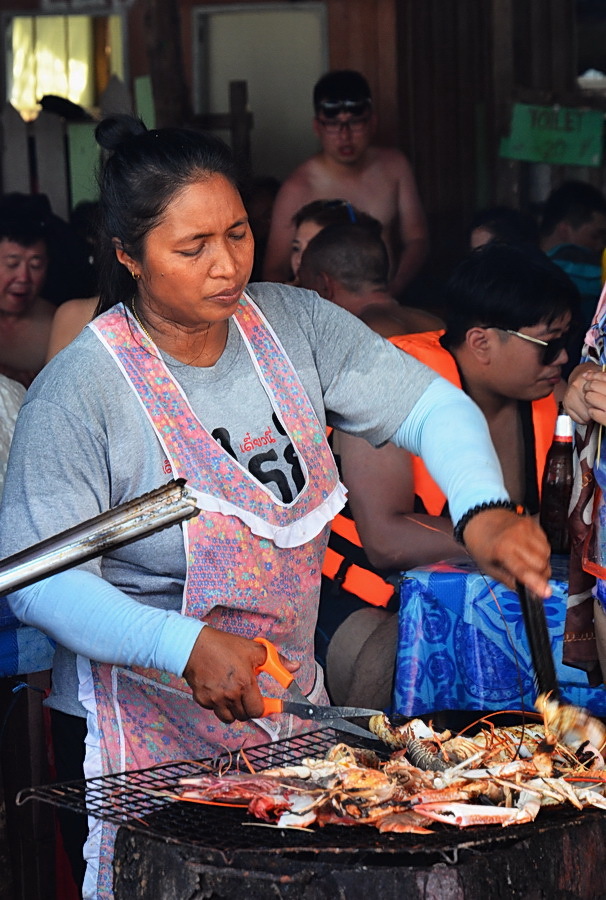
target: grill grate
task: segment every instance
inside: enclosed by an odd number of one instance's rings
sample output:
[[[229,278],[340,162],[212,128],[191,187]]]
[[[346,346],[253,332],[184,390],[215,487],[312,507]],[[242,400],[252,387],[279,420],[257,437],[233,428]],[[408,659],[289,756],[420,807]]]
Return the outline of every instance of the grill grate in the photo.
[[[172,799],[164,794],[177,792],[181,778],[206,772],[249,771],[241,755],[225,753],[221,755],[200,760],[177,761],[140,770],[102,776],[90,779],[39,786],[22,790],[17,797],[18,805],[34,799],[112,823],[158,835],[167,840],[203,846],[217,846],[217,833],[221,833],[223,847],[259,846],[257,822],[242,808],[217,807]],[[296,763],[307,757],[321,757],[338,742],[345,740],[350,746],[371,747],[377,752],[377,744],[330,728],[291,737],[286,740],[258,745],[245,750],[246,757],[255,770]],[[234,826],[245,822],[252,827],[234,830]],[[306,837],[307,833],[296,828],[297,834]],[[351,829],[335,828],[338,832]]]
[[[243,808],[220,807],[171,799],[162,792],[175,793],[181,778],[205,771],[249,771],[240,756],[226,754],[201,760],[173,762],[145,769],[84,780],[54,784],[22,790],[17,799],[18,804],[34,799],[160,838],[165,842],[196,847],[197,860],[210,865],[258,865],[260,850],[269,865],[272,858],[305,859],[310,853],[315,860],[376,864],[383,855],[385,865],[406,858],[408,865],[444,860],[466,848],[486,848],[518,841],[547,827],[564,826],[579,815],[574,809],[541,810],[540,822],[503,829],[488,826],[459,830],[437,825],[431,835],[381,834],[371,826],[342,827],[334,825],[306,830],[279,828],[257,821]],[[329,728],[246,749],[246,756],[256,770],[299,762],[305,757],[323,756],[331,747],[343,740],[353,746],[368,746],[377,751],[377,744]],[[585,817],[597,811],[585,810]]]

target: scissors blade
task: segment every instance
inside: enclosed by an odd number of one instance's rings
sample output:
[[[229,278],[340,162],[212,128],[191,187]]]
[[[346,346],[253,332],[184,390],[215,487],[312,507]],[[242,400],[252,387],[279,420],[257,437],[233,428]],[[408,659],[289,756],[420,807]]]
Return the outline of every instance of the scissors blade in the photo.
[[[353,711],[354,715],[363,715],[376,714],[376,710],[361,710],[355,707],[320,707],[308,702],[304,703],[286,700],[282,700],[282,712],[293,714],[302,719],[308,719],[316,722],[324,728],[331,727],[337,730],[345,731],[369,739],[378,739],[372,732],[346,720],[339,715],[340,710]]]
[[[379,710],[354,707],[326,706],[319,706],[309,702],[297,702],[284,699],[283,702],[283,710],[296,715],[301,718],[310,719],[317,721],[332,720],[343,718],[347,718],[368,717],[381,714]]]
[[[322,728],[331,727],[339,731],[347,732],[366,739],[378,741],[380,740],[375,734],[368,730],[349,722],[344,719],[337,718],[332,720],[324,720],[320,723]]]

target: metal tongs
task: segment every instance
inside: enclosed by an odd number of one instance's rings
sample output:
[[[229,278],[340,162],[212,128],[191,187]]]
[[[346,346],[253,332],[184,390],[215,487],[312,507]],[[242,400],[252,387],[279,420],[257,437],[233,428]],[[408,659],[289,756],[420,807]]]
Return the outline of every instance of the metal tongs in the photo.
[[[561,697],[555,666],[544,606],[544,600],[530,591],[520,582],[516,582],[516,590],[519,596],[535,677],[536,686],[539,695],[549,696],[551,700],[559,702]]]
[[[51,574],[65,570],[152,533],[194,516],[199,512],[194,494],[186,488],[184,479],[177,479],[140,497],[112,509],[0,561],[0,596],[31,584]]]

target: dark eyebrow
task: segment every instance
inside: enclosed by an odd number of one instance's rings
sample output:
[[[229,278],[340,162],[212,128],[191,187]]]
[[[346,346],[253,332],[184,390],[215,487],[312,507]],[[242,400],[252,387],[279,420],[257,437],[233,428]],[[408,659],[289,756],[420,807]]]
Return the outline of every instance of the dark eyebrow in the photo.
[[[183,239],[183,242],[199,240],[207,238],[212,237],[213,232],[209,232],[207,233],[200,233],[194,234]],[[240,227],[249,223],[249,216],[243,216],[242,218],[231,224],[230,224],[226,230],[229,231],[235,228]]]

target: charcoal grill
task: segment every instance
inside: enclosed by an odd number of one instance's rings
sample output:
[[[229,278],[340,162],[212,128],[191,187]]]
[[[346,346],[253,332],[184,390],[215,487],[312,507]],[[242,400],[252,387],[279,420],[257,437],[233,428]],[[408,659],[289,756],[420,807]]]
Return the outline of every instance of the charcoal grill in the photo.
[[[203,771],[245,769],[242,759],[226,754],[206,760],[174,762],[137,771],[28,789],[18,794],[19,805],[33,798],[120,825],[115,852],[115,900],[173,900],[211,898],[314,900],[340,898],[367,900],[369,893],[382,898],[481,900],[497,898],[578,898],[589,900],[606,897],[606,880],[603,849],[606,841],[606,817],[603,812],[560,807],[542,809],[535,823],[503,829],[497,826],[458,830],[440,825],[432,835],[381,834],[372,826],[329,826],[307,830],[280,828],[253,820],[244,808],[218,807],[168,799],[162,792],[175,792],[181,778]],[[363,747],[365,741],[328,729],[246,749],[246,756],[256,770],[296,762],[307,756],[320,756],[340,740]]]

